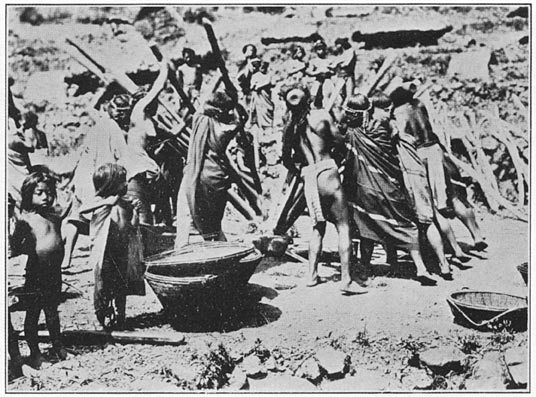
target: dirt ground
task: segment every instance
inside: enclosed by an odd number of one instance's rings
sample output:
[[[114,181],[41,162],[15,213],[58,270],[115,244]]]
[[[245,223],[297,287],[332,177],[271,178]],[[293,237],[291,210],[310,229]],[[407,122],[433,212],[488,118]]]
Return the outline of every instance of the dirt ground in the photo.
[[[454,281],[439,280],[436,287],[423,287],[402,272],[397,275],[386,265],[384,252],[377,246],[373,261],[373,275],[369,280],[369,293],[357,296],[342,296],[338,289],[339,272],[338,263],[323,264],[321,274],[327,282],[311,289],[304,285],[307,264],[264,258],[250,281],[248,295],[236,312],[209,324],[184,321],[172,326],[169,319],[161,312],[162,306],[149,286],[145,297],[129,297],[127,305],[127,328],[148,333],[158,331],[170,336],[185,335],[185,344],[180,346],[125,345],[113,344],[87,347],[71,346],[71,357],[67,361],[46,363],[37,376],[20,378],[8,384],[9,391],[158,391],[197,388],[191,383],[182,383],[186,368],[196,368],[197,360],[220,343],[237,364],[254,349],[265,349],[278,361],[280,373],[293,375],[303,361],[324,346],[332,346],[350,357],[350,372],[359,377],[362,372],[378,374],[385,384],[375,383],[379,390],[411,390],[416,386],[407,381],[412,368],[408,362],[411,357],[408,346],[421,350],[435,346],[461,346],[464,340],[476,340],[480,346],[479,354],[492,350],[527,344],[528,333],[509,334],[506,339],[493,332],[483,333],[454,324],[446,299],[452,293],[466,288],[527,296],[527,288],[515,266],[528,260],[527,224],[486,214],[480,214],[479,219],[490,247],[483,253],[469,252],[472,257],[467,270],[454,269]],[[92,311],[92,271],[87,266],[87,240],[82,239],[75,253],[73,266],[63,277],[72,287],[65,288],[82,296],[69,299],[60,306],[62,329],[99,329]],[[459,240],[467,248],[471,245],[470,236],[456,220],[454,226]],[[458,389],[467,375],[451,374],[445,388]],[[298,231],[303,236],[295,242],[305,241],[310,228],[308,219],[304,217],[298,221]],[[334,230],[330,230],[326,239],[325,251],[336,250]],[[236,238],[237,222],[227,221],[226,229],[231,238]],[[332,382],[326,380],[311,387],[315,390],[330,391]],[[13,319],[16,329],[22,329],[22,313],[16,312]],[[21,342],[23,355],[28,354],[25,343]],[[278,373],[269,371],[268,378]]]

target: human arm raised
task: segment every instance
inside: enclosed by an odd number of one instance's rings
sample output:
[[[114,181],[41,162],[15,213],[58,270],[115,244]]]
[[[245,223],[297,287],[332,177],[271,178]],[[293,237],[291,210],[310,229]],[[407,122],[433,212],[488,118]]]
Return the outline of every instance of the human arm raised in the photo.
[[[168,60],[165,56],[161,61],[159,74],[153,85],[147,94],[141,99],[137,102],[133,109],[131,119],[134,120],[143,115],[147,106],[157,97],[164,87],[166,81],[168,77]]]

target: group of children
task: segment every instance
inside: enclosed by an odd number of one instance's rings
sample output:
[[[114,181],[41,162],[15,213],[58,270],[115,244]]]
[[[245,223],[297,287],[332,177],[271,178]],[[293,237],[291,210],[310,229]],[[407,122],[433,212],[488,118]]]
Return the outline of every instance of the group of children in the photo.
[[[38,343],[38,324],[40,313],[44,312],[53,350],[59,359],[66,359],[67,353],[61,341],[60,322],[58,307],[61,300],[62,280],[62,263],[64,255],[64,240],[62,236],[62,219],[54,206],[56,198],[56,180],[44,170],[29,174],[22,184],[21,193],[20,211],[15,214],[15,226],[9,240],[12,257],[27,255],[24,295],[26,314],[24,322],[24,332],[30,351],[30,363],[36,367],[40,366],[42,358]],[[80,214],[90,214],[90,229],[94,243],[91,257],[95,267],[100,266],[100,271],[96,271],[95,308],[98,320],[104,326],[116,325],[120,326],[124,325],[126,296],[132,293],[139,294],[144,292],[143,278],[140,278],[142,257],[139,251],[142,244],[134,239],[139,238],[137,231],[139,215],[139,201],[129,202],[124,197],[127,190],[126,169],[120,165],[108,163],[99,167],[92,176],[96,194],[95,201],[86,205],[80,210]],[[17,342],[10,341],[10,354],[13,361],[19,358]],[[137,263],[133,254],[138,249]]]

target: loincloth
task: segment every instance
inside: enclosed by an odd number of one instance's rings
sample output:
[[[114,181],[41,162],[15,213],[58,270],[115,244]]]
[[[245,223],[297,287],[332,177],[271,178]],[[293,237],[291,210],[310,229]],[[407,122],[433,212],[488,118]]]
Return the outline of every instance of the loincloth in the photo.
[[[305,167],[302,169],[301,174],[304,181],[304,193],[309,211],[309,213],[314,225],[326,221],[321,205],[318,187],[318,176],[323,172],[329,170],[333,170],[337,171],[338,169],[337,165],[333,159],[328,159]]]

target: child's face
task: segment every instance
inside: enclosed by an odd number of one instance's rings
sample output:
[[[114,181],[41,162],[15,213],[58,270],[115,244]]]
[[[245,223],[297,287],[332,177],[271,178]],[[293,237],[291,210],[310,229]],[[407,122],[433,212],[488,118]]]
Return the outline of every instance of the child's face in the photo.
[[[32,198],[32,206],[39,208],[49,208],[53,205],[54,197],[49,187],[43,182],[39,182],[34,190]]]

